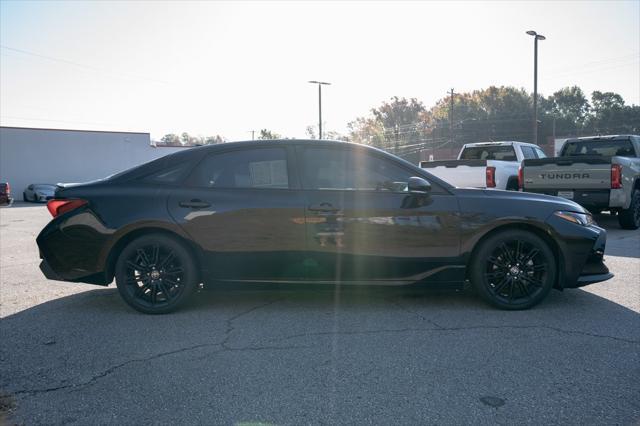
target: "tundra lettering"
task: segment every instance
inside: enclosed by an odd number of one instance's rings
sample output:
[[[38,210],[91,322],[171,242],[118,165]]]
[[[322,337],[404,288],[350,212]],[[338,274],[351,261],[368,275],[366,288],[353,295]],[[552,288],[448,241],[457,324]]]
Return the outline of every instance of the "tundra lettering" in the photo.
[[[588,179],[591,175],[588,173],[548,173],[546,174],[544,173],[539,175],[541,179]]]

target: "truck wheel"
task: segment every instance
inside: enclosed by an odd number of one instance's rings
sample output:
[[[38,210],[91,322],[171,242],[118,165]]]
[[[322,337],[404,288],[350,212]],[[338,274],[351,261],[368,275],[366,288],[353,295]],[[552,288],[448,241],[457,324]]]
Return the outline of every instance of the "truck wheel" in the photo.
[[[621,209],[618,215],[618,219],[620,226],[624,229],[634,230],[640,228],[640,190],[637,189],[633,190],[630,205],[628,209]]]
[[[511,191],[518,191],[519,189],[518,179],[517,176],[513,176],[509,178],[506,188],[506,190]]]

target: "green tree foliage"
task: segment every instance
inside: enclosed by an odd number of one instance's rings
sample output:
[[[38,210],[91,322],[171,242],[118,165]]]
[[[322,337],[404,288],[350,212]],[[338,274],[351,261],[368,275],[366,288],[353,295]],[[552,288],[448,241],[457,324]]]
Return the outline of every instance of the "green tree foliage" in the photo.
[[[417,153],[426,149],[436,149],[440,147],[458,147],[465,143],[484,141],[509,140],[532,141],[532,96],[523,89],[505,86],[499,87],[492,86],[485,89],[455,94],[452,110],[450,97],[443,97],[427,110],[419,100],[394,97],[371,111],[369,115],[357,118],[348,124],[350,140],[387,149],[412,161]],[[592,92],[590,101],[578,86],[562,88],[548,97],[539,95],[538,102],[539,138],[538,143],[545,144],[554,134],[558,137],[581,136],[593,134],[640,133],[640,106],[627,106],[620,95],[612,92]]]

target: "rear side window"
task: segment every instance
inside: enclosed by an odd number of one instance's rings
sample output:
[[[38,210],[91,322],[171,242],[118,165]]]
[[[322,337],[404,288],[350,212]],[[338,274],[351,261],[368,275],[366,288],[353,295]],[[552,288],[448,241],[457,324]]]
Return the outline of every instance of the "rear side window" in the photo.
[[[191,168],[192,164],[191,162],[184,162],[161,170],[153,173],[144,177],[143,179],[145,182],[166,184],[177,183],[186,177]]]
[[[630,140],[614,140],[610,141],[590,140],[585,140],[583,141],[566,142],[562,151],[562,156],[577,156],[581,155],[594,156],[614,156],[637,157]]]
[[[543,159],[541,158],[547,158],[546,154],[540,149],[538,148],[534,148],[537,158]]]
[[[478,146],[465,148],[462,153],[461,159],[466,160],[472,160],[476,159],[483,160],[493,160],[512,161],[516,161],[517,159],[513,146],[509,145],[495,146]]]
[[[261,148],[250,150],[243,150],[211,155],[207,157],[198,165],[189,179],[189,184],[193,186],[212,188],[268,188],[285,189],[289,187],[286,150],[282,148]]]

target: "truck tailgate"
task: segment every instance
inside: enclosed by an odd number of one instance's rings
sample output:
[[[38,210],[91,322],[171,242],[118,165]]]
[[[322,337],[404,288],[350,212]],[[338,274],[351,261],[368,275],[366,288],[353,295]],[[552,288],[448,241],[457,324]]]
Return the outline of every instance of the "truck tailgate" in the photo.
[[[487,160],[442,160],[440,161],[424,161],[420,163],[420,167],[434,175],[457,187],[480,187],[484,188],[486,185],[486,170]]]
[[[574,157],[563,157],[523,160],[523,178],[525,191],[529,189],[605,189],[610,188],[611,180],[611,157],[595,156],[597,157],[578,156]]]

